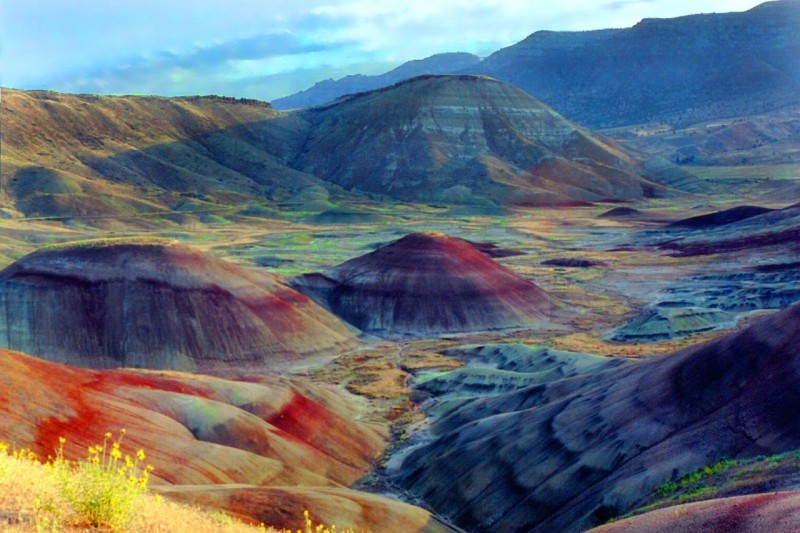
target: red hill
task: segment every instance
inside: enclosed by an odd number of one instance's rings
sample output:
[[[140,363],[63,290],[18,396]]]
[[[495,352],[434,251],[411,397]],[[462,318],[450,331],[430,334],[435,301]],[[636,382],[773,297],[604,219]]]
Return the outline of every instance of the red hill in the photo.
[[[324,279],[310,276],[296,282],[306,290],[312,292],[336,314],[366,332],[387,337],[420,336],[522,327],[546,320],[550,309],[551,299],[543,290],[494,261],[467,241],[436,233],[414,233],[365,255],[346,262],[325,273]]]
[[[246,380],[232,380],[174,372],[135,370],[94,370],[69,367],[0,348],[0,441],[34,450],[41,458],[53,453],[60,437],[66,437],[65,456],[71,459],[85,459],[87,447],[100,443],[105,432],[128,431],[122,443],[122,452],[131,455],[143,448],[155,469],[151,481],[152,489],[171,497],[294,530],[304,509],[312,509],[316,519],[343,527],[359,527],[376,532],[387,524],[401,524],[404,531],[437,531],[426,527],[431,516],[420,508],[345,488],[367,473],[374,458],[385,446],[386,428],[361,421],[363,405],[346,393],[299,379],[272,375],[249,376]]]
[[[181,244],[158,241],[99,241],[35,252],[0,272],[0,346],[25,351],[56,361],[92,367],[133,367],[187,369],[210,369],[234,366],[265,367],[307,356],[334,353],[353,346],[356,342],[346,325],[274,276],[237,266]]]

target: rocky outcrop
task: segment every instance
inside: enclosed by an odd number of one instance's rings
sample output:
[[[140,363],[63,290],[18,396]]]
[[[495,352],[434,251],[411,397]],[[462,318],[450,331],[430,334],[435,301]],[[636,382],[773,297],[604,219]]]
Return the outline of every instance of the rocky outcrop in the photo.
[[[357,344],[349,327],[274,276],[229,263],[175,242],[145,241],[99,241],[38,251],[25,257],[0,272],[0,346],[33,353],[52,360],[89,367],[131,367],[210,370],[238,367],[269,368],[308,356],[336,354]]]
[[[337,315],[365,332],[384,337],[420,337],[488,330],[524,327],[547,320],[551,309],[552,300],[542,289],[497,263],[466,241],[437,233],[414,233],[365,255],[346,262],[320,275],[303,276],[292,281],[294,286],[315,298]]]

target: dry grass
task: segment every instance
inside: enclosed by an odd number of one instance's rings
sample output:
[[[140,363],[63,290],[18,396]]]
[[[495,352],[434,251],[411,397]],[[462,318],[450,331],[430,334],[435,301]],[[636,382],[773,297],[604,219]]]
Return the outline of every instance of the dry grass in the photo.
[[[0,529],[6,532],[105,531],[131,531],[147,533],[161,533],[191,531],[195,533],[292,533],[288,530],[280,530],[260,524],[256,526],[245,523],[220,511],[208,511],[195,506],[165,500],[147,489],[148,473],[152,467],[142,467],[138,460],[146,457],[141,449],[136,459],[122,456],[119,447],[119,440],[110,443],[108,433],[102,445],[90,447],[88,460],[73,462],[64,460],[61,447],[56,452],[56,457],[41,463],[32,451],[24,449],[11,451],[6,444],[0,442]],[[307,510],[303,518],[304,526],[302,533],[336,533],[336,528],[314,525]],[[350,529],[339,533],[353,533]]]

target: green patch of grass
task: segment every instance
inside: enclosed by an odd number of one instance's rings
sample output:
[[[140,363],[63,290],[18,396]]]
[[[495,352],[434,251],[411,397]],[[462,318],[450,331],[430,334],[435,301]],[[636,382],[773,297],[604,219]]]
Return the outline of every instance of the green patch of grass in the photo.
[[[708,166],[685,166],[681,168],[698,178],[711,180],[720,179],[774,179],[787,180],[800,179],[800,164],[780,164],[776,165]]]

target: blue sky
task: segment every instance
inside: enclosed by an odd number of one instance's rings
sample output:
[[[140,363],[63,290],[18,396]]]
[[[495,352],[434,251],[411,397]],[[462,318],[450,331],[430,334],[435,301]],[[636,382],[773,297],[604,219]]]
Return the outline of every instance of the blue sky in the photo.
[[[0,0],[0,83],[5,87],[49,89],[66,92],[178,95],[218,94],[271,100],[306,88],[317,81],[352,74],[377,74],[404,62],[442,52],[464,51],[484,55],[515,42],[538,30],[580,30],[631,26],[644,17],[670,17],[694,13],[742,11],[761,3],[753,0],[565,0],[561,2],[532,2],[528,0],[405,0],[401,1],[357,0]]]

